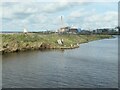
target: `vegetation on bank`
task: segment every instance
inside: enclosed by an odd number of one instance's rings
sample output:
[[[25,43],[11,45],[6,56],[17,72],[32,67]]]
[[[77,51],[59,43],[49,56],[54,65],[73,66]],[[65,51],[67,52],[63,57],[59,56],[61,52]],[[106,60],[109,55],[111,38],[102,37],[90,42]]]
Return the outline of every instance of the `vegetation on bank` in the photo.
[[[76,48],[78,44],[88,42],[93,40],[97,40],[106,38],[110,38],[113,36],[109,35],[72,35],[72,34],[70,35],[66,34],[66,35],[50,34],[46,35],[44,34],[40,35],[42,34],[32,33],[24,34],[20,33],[22,34],[2,34],[2,48],[1,50],[3,53],[14,52],[29,50],[42,49],[59,49],[64,48],[62,49],[67,48],[65,49],[69,48],[67,49],[72,48]],[[59,45],[57,41],[59,39],[63,39],[63,45]]]

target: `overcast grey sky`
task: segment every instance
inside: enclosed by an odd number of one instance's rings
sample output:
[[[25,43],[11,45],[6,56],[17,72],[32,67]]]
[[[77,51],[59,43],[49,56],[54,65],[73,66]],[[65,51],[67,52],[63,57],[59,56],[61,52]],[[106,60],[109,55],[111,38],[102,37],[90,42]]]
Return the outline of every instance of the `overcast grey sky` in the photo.
[[[118,22],[118,2],[88,2],[83,0],[80,2],[70,2],[62,0],[61,2],[51,2],[53,1],[47,2],[22,2],[2,2],[2,5],[0,5],[0,8],[2,8],[2,30],[5,31],[22,31],[24,27],[28,28],[29,31],[33,31],[50,30],[56,30],[61,27],[60,16],[63,16],[64,22],[65,25],[72,26],[80,27],[82,29],[88,29],[105,28],[109,28],[117,26]]]

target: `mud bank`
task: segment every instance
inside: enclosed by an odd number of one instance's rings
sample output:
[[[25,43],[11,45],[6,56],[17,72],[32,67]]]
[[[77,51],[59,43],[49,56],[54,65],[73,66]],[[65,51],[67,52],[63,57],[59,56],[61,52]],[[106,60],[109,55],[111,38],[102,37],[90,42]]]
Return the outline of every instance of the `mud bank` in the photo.
[[[2,34],[1,38],[2,40],[1,44],[1,48],[0,50],[3,54],[12,52],[16,52],[30,50],[48,49],[71,49],[78,48],[79,46],[79,44],[84,43],[95,40],[103,39],[107,38],[111,38],[113,36],[109,35],[66,35],[50,34],[46,35],[42,34],[43,35],[39,34],[29,33],[27,34]],[[58,39],[62,39],[64,40],[62,45],[59,45],[57,41]]]

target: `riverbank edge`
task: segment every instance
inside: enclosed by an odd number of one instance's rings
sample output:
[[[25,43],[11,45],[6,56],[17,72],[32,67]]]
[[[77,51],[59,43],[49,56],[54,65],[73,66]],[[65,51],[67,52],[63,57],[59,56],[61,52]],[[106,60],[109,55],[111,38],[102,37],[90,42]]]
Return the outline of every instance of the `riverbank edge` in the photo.
[[[61,45],[54,46],[50,44],[46,43],[42,43],[36,47],[36,44],[35,46],[27,47],[28,46],[20,48],[15,48],[10,50],[9,48],[3,48],[5,46],[2,46],[2,49],[0,52],[2,54],[10,53],[19,52],[26,51],[39,50],[52,50],[57,49],[55,50],[68,49],[73,49],[81,47],[80,46],[80,44],[84,43],[88,43],[88,42],[97,40],[106,39],[113,38],[113,36],[111,35],[107,35],[107,38],[106,36],[101,38],[99,37],[100,38],[97,37],[91,40],[88,38],[81,42],[79,42],[75,44],[74,43],[69,46]],[[99,36],[101,36],[100,34]]]

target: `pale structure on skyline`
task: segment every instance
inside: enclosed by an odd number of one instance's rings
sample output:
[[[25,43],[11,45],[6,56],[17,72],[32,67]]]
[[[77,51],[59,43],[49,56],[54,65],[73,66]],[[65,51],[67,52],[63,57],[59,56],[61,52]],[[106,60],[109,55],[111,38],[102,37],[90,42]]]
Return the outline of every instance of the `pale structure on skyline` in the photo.
[[[25,27],[23,33],[28,33],[27,29]]]

